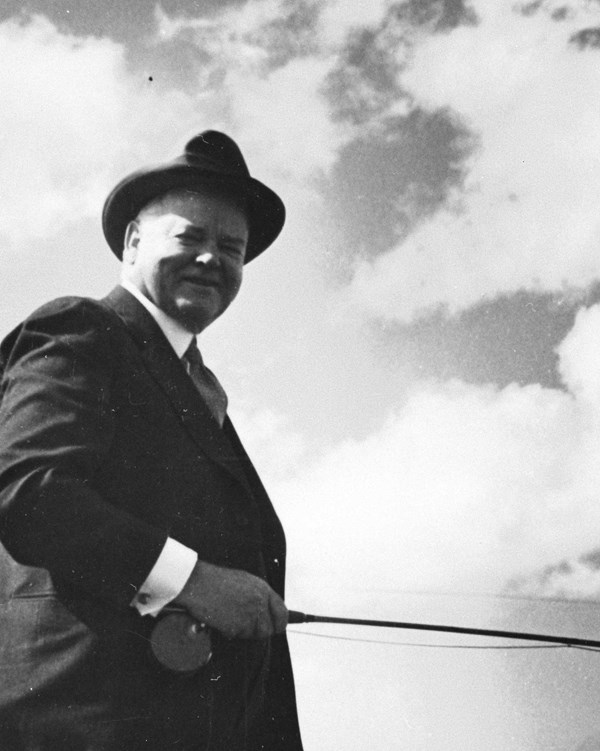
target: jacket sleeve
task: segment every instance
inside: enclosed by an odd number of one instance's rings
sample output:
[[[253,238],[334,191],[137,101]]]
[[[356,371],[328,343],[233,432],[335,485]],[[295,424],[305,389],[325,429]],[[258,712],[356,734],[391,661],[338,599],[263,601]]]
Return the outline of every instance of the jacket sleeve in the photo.
[[[110,454],[115,422],[111,400],[116,358],[107,313],[91,300],[64,298],[40,309],[4,341],[0,355],[4,364],[0,413],[0,539],[17,563],[49,569],[52,576],[116,606],[127,607],[157,559],[166,540],[166,534],[103,499],[94,486],[94,476]]]

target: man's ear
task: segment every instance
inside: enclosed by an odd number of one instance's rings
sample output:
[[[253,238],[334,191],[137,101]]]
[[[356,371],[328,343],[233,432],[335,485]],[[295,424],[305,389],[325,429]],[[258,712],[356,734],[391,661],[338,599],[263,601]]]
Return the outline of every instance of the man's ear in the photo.
[[[140,238],[139,225],[138,220],[133,220],[128,223],[125,231],[123,257],[123,262],[131,264],[135,262],[137,255]]]

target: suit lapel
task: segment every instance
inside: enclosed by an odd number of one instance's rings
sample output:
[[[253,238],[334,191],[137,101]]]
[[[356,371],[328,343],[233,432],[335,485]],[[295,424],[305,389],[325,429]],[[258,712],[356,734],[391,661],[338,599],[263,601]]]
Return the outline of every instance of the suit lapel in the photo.
[[[203,452],[233,475],[252,494],[252,488],[238,456],[224,431],[218,426],[175,353],[156,322],[144,307],[131,294],[121,287],[116,287],[102,302],[117,314],[134,340],[139,350],[146,369],[162,389],[190,436]]]

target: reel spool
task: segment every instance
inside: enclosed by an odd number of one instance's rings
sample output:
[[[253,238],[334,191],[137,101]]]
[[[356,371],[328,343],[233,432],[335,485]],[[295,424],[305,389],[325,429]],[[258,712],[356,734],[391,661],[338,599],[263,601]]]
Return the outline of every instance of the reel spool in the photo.
[[[212,658],[212,646],[210,634],[206,625],[195,620],[184,611],[177,611],[168,613],[158,620],[150,635],[150,649],[153,656],[163,668],[176,673],[192,673],[206,666]]]

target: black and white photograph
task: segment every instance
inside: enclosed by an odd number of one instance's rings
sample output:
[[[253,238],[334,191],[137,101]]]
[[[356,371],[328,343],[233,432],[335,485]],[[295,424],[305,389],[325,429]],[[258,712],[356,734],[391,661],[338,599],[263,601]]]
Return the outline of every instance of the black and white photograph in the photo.
[[[0,0],[0,751],[600,751],[600,0]]]

